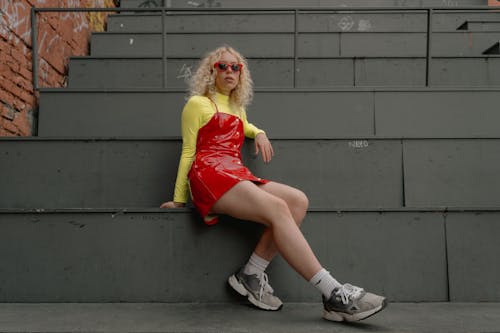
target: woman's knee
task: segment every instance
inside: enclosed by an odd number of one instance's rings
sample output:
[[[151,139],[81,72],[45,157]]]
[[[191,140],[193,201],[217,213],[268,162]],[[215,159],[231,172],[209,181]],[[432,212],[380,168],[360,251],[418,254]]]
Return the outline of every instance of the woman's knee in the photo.
[[[271,224],[283,222],[284,221],[293,220],[293,216],[289,206],[287,202],[281,198],[276,196],[271,196],[269,202],[269,208],[267,212],[268,219]]]
[[[295,217],[299,220],[298,223],[300,224],[305,216],[309,207],[309,200],[306,194],[300,190],[296,189],[294,189],[293,194],[291,197],[290,204],[289,202],[290,207],[294,212]]]

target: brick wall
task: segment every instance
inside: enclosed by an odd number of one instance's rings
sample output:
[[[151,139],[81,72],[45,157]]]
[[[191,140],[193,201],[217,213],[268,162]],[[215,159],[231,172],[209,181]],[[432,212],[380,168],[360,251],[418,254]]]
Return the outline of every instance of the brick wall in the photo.
[[[114,0],[0,0],[0,136],[28,136],[33,135],[33,127],[36,122],[37,94],[33,89],[32,76],[31,19],[30,14],[31,7],[58,7],[63,8],[86,7],[115,7],[118,1]],[[103,31],[105,27],[105,19],[107,13],[46,12],[37,14],[38,45],[39,87],[64,87],[66,83],[67,66],[70,56],[88,54],[88,42],[91,31]]]

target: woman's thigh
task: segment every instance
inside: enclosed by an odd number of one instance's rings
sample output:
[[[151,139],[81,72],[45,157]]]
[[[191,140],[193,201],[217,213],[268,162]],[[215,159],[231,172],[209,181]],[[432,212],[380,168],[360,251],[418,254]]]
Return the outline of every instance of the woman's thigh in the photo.
[[[282,199],[287,202],[294,203],[298,201],[303,201],[305,204],[308,201],[307,196],[300,190],[291,186],[276,182],[272,181],[262,185],[258,185],[261,189]]]
[[[288,210],[287,203],[279,197],[263,189],[249,181],[241,181],[224,194],[212,207],[212,212],[218,214],[224,214],[232,216],[239,219],[258,222],[268,226],[272,224],[272,220],[279,214],[286,214]]]
[[[308,198],[302,191],[298,189],[285,184],[280,183],[272,181],[271,182],[261,185],[258,187],[267,192],[284,200],[288,204],[289,208],[294,216],[294,218],[303,219],[307,211],[309,204]]]

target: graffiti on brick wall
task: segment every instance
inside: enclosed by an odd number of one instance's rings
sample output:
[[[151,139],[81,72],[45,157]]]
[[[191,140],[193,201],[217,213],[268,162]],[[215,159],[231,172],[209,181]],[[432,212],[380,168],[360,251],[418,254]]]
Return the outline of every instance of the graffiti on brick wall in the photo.
[[[8,39],[11,40],[15,37],[11,34],[9,34],[9,30],[14,32],[18,34],[19,38],[24,40],[28,40],[30,36],[31,31],[30,26],[30,18],[28,14],[30,9],[24,2],[4,1],[0,1],[0,34],[4,36],[8,36]]]
[[[111,12],[38,12],[37,17],[37,31],[38,35],[36,50],[32,50],[31,40],[31,6],[42,7],[56,7],[69,8],[90,7],[111,8],[117,6],[115,0],[0,0],[0,41],[2,48],[0,55],[2,59],[2,74],[7,79],[2,82],[0,106],[0,136],[9,135],[30,135],[33,112],[37,103],[32,81],[32,51],[36,51],[36,58],[38,66],[38,81],[40,85],[53,87],[66,85],[67,64],[70,56],[87,54],[88,48],[88,39],[91,31],[103,31],[105,26],[105,19]]]
[[[190,7],[203,8],[218,8],[222,7],[221,1],[211,0],[202,0],[204,1],[196,0],[187,0],[186,5]],[[144,8],[160,7],[164,5],[167,7],[171,7],[171,0],[142,0],[138,6]]]

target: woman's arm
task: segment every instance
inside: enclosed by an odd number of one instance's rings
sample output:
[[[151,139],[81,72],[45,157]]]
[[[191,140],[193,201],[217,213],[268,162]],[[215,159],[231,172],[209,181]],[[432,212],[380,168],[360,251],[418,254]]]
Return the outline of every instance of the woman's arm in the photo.
[[[246,113],[244,110],[242,113],[242,118],[244,129],[245,136],[254,139],[255,147],[255,155],[258,155],[259,152],[261,152],[264,163],[269,163],[274,155],[274,151],[272,146],[265,132],[254,125],[248,122]]]
[[[182,151],[180,159],[174,191],[174,196],[173,201],[163,203],[160,208],[171,208],[184,207],[188,200],[189,195],[188,178],[188,174],[195,156],[198,131],[210,118],[213,111],[209,101],[206,97],[198,96],[192,96],[186,104],[182,112],[181,122],[182,142]]]

